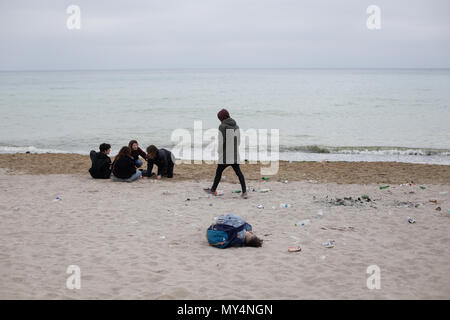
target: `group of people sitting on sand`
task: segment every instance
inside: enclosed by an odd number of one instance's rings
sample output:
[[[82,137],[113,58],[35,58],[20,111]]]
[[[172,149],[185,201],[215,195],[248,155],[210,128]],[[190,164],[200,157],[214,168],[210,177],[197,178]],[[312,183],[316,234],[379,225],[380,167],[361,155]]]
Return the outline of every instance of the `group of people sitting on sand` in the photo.
[[[114,181],[131,182],[143,177],[154,177],[153,166],[157,166],[156,178],[160,179],[164,177],[173,178],[175,159],[171,152],[163,148],[159,149],[153,145],[148,146],[145,153],[140,147],[136,140],[131,140],[127,146],[123,146],[112,163],[109,156],[111,149],[111,144],[101,143],[99,152],[92,150],[90,154],[92,165],[89,171],[92,177],[96,179],[109,179],[112,173]],[[222,109],[218,112],[217,116],[221,123],[219,127],[218,164],[212,188],[203,189],[207,194],[218,195],[216,191],[222,176],[223,171],[230,165],[239,179],[242,190],[241,196],[246,200],[248,196],[244,176],[240,168],[238,148],[240,142],[239,127],[226,109]],[[207,238],[210,245],[220,248],[225,248],[235,246],[249,246],[258,247],[262,246],[262,240],[255,236],[250,225],[240,217],[233,214],[217,217],[207,231]],[[227,154],[227,144],[234,146],[231,154]],[[147,170],[140,169],[143,165],[143,160],[148,161]],[[230,136],[226,132],[230,131],[237,133]],[[227,141],[227,137],[231,137],[234,141]]]
[[[161,179],[162,177],[173,178],[174,160],[171,152],[163,148],[159,149],[153,145],[148,146],[145,153],[140,147],[136,140],[131,140],[127,146],[123,146],[112,163],[109,156],[111,149],[111,145],[106,143],[102,143],[99,148],[99,152],[92,150],[90,154],[92,165],[89,171],[92,177],[98,179],[109,179],[113,175],[114,181],[131,182],[145,176],[149,177],[153,176],[152,170],[155,164],[158,169],[156,178]],[[143,161],[140,157],[147,161],[147,170],[140,169],[143,165]]]

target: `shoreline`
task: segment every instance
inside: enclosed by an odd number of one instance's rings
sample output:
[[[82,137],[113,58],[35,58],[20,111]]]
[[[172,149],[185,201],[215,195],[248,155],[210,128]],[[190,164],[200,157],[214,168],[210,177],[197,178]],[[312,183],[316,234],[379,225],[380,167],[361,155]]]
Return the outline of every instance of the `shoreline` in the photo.
[[[270,177],[270,181],[302,181],[326,183],[331,182],[342,184],[362,184],[381,183],[402,184],[406,183],[423,184],[435,184],[450,185],[450,165],[421,164],[394,162],[327,162],[304,161],[298,162],[280,161],[278,173]],[[21,174],[42,175],[65,174],[80,174],[89,176],[90,160],[88,155],[55,153],[39,154],[17,154],[0,154],[0,168],[5,170],[5,174]],[[212,180],[215,174],[216,164],[197,163],[175,165],[174,181],[195,180]],[[261,180],[261,164],[250,164],[244,163],[240,165],[247,180]],[[237,179],[231,170],[227,169],[224,173],[224,181],[237,183]]]

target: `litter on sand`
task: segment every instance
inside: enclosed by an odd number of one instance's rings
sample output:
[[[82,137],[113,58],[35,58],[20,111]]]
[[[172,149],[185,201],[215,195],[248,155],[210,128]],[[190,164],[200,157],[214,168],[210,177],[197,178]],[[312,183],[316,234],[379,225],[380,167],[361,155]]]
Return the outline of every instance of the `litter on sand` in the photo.
[[[380,186],[379,188],[380,190],[389,188],[389,185],[384,185],[386,186]]]
[[[433,200],[429,200],[429,202],[437,204],[437,200],[431,199]]]
[[[410,217],[408,217],[408,221],[410,224],[414,224],[416,222],[415,219],[414,219]]]
[[[310,220],[308,219],[304,219],[306,220],[299,221],[299,222],[294,225],[296,226],[305,226],[310,224]]]
[[[271,178],[267,177],[262,177],[261,179],[265,181],[267,181]]]
[[[56,202],[62,200],[60,197],[56,197],[53,201],[54,202]]]
[[[280,208],[289,208],[292,206],[290,204],[286,203],[280,203]]]
[[[264,206],[261,204],[260,204],[256,206],[258,207],[256,208],[260,209],[264,209]]]
[[[323,246],[326,248],[331,248],[335,247],[335,241],[333,240],[329,241],[328,241],[324,243],[323,242]]]
[[[423,186],[419,186],[420,189],[427,189]]]
[[[441,207],[438,207],[434,210],[438,211],[441,211]]]
[[[271,189],[266,189],[268,188],[264,189],[260,189],[259,192],[262,193],[266,193],[271,191]]]
[[[297,246],[291,246],[289,247],[288,248],[288,252],[300,252],[301,250],[301,248]]]

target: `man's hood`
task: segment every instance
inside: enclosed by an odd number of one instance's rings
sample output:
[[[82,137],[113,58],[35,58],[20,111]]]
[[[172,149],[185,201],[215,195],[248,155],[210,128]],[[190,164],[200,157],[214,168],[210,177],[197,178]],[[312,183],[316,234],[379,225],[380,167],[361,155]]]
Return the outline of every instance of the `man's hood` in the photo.
[[[236,128],[236,122],[235,120],[231,118],[229,118],[225,119],[222,123],[222,124],[225,128],[229,128],[233,129]]]

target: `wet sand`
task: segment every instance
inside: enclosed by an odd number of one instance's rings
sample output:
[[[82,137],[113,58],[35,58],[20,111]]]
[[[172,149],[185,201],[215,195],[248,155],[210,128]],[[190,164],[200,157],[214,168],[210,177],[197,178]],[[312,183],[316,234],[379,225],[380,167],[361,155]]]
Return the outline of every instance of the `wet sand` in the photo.
[[[271,181],[303,181],[314,180],[320,182],[332,182],[346,184],[367,184],[372,183],[399,184],[413,182],[417,184],[424,184],[429,183],[450,185],[450,166],[388,162],[292,162],[280,161],[278,174],[270,177]],[[0,168],[6,169],[8,173],[41,174],[88,174],[87,170],[90,166],[89,156],[74,154],[0,154]],[[174,181],[187,180],[212,180],[217,166],[213,164],[182,164],[175,166]],[[240,166],[247,180],[261,180],[260,164],[244,164]],[[223,173],[228,180],[236,183],[237,179],[230,167]]]

